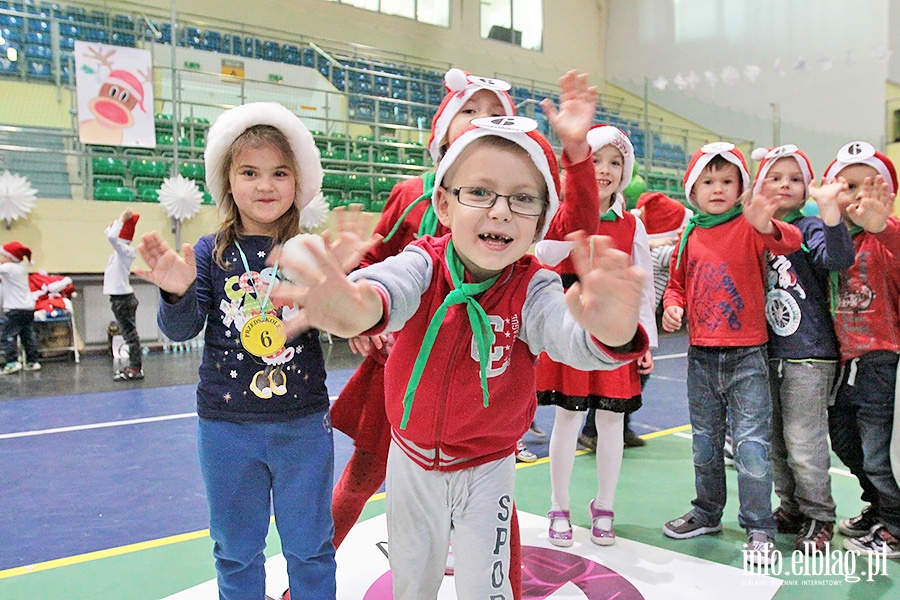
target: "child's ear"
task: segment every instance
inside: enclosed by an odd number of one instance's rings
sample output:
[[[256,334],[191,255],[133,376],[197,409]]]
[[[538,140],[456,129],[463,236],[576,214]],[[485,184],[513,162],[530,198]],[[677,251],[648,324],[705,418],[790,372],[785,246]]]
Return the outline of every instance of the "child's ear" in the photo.
[[[451,195],[448,189],[440,185],[437,189],[436,207],[435,211],[441,224],[449,228],[450,226],[449,204]]]

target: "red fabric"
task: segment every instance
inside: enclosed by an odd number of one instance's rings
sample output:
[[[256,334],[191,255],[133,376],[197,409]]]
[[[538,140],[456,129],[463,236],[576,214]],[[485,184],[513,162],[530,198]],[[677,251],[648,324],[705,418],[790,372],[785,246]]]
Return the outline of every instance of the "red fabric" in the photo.
[[[333,499],[332,508],[334,524],[334,533],[333,542],[335,549],[339,547],[357,520],[367,502],[380,488],[385,478],[386,470],[386,460],[378,455],[362,451],[357,447],[347,464],[333,491]]]
[[[764,235],[758,232],[742,215],[730,221],[711,228],[696,228],[691,231],[682,255],[680,265],[676,270],[677,251],[672,254],[669,283],[663,298],[663,307],[678,306],[684,308],[690,343],[696,346],[754,346],[768,343],[768,334],[765,313],[765,278],[767,271],[766,250],[776,255],[785,255],[800,249],[803,234],[793,225],[773,220],[776,232],[771,235]]]
[[[651,235],[676,231],[682,226],[686,212],[685,207],[679,202],[659,192],[649,192],[641,195],[636,205],[637,209],[644,209],[642,220],[645,226],[647,234]]]
[[[140,214],[133,214],[129,220],[123,223],[122,229],[119,233],[118,237],[123,240],[132,241],[134,238],[136,224],[140,217]]]
[[[50,275],[43,273],[31,273],[28,277],[31,294],[35,301],[35,312],[44,311],[50,316],[56,316],[59,312],[71,309],[71,299],[76,290],[71,278],[55,275]]]
[[[2,245],[3,253],[8,256],[20,262],[25,259],[29,262],[31,262],[32,253],[31,249],[16,241],[12,241]]]

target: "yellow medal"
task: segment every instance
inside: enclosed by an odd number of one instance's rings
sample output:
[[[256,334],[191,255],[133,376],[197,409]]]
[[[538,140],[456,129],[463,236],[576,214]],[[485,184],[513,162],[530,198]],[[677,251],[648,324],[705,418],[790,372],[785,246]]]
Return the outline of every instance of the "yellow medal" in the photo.
[[[286,336],[284,323],[278,317],[258,315],[249,319],[241,330],[240,338],[242,346],[251,354],[262,357],[274,354],[282,348],[286,341]]]

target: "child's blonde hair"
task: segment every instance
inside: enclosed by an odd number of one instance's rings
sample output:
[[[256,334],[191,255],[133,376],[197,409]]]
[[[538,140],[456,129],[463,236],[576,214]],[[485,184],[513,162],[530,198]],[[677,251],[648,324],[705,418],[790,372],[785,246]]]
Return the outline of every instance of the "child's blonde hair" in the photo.
[[[228,266],[224,255],[227,248],[235,241],[243,237],[241,216],[230,189],[230,171],[236,157],[250,149],[272,148],[280,153],[286,163],[294,173],[295,185],[299,187],[302,174],[294,172],[297,161],[287,137],[277,128],[270,125],[255,125],[242,132],[228,148],[224,156],[224,164],[221,173],[225,180],[222,184],[222,189],[227,190],[220,200],[219,210],[224,216],[217,230],[213,257],[217,265],[223,268]],[[276,222],[277,227],[272,244],[283,243],[300,232],[300,211],[293,201],[289,208]]]

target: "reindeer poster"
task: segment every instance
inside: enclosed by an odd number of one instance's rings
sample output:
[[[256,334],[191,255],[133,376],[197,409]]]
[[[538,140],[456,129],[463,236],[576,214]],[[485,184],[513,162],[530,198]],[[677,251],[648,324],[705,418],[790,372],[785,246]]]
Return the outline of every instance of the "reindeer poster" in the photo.
[[[76,41],[74,50],[75,58],[79,129],[79,140],[86,144],[152,148],[156,146],[153,110],[154,106],[152,83],[152,57],[150,51],[81,41]]]

